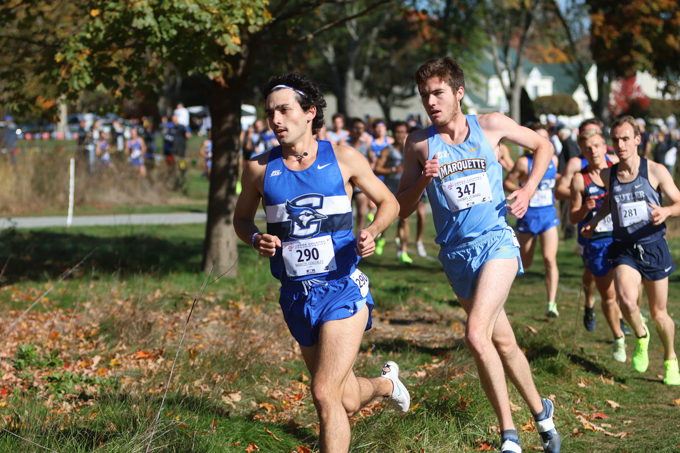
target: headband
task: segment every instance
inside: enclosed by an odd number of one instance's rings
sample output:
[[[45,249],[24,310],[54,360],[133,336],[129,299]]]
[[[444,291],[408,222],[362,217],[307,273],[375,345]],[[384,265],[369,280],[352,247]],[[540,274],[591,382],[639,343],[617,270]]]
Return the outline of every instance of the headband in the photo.
[[[301,96],[305,97],[305,93],[302,91],[286,85],[282,84],[278,85],[277,85],[271,89],[271,93],[272,92],[279,89],[288,89],[292,90]]]

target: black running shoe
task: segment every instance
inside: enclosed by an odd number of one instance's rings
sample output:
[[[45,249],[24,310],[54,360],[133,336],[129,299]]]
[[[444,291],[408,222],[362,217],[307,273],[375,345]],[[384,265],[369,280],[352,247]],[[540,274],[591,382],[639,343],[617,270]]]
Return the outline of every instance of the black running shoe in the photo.
[[[628,336],[632,335],[632,332],[622,318],[621,320],[620,318],[620,327],[623,334]]]
[[[585,307],[585,312],[583,320],[586,330],[591,331],[595,331],[597,323],[594,310],[594,307]]]

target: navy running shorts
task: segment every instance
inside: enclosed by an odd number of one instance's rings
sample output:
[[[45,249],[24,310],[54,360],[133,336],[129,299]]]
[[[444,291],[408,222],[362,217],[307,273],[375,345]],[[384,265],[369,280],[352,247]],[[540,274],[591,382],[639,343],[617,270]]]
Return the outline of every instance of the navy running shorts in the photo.
[[[666,239],[663,238],[655,242],[647,244],[639,244],[616,241],[609,247],[608,254],[609,261],[614,268],[620,265],[627,265],[638,271],[644,278],[650,281],[655,281],[664,279],[674,272],[676,268]]]

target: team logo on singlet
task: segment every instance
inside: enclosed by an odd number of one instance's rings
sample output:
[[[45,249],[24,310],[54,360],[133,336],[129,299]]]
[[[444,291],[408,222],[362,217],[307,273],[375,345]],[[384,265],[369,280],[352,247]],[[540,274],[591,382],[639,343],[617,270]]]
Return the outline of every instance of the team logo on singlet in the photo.
[[[306,194],[291,200],[286,200],[286,211],[290,220],[290,237],[297,239],[312,237],[320,232],[320,224],[323,219],[327,219],[327,217],[316,210],[323,208],[324,196],[319,194]]]
[[[486,160],[483,158],[472,158],[468,159],[465,159],[441,165],[439,170],[439,174],[442,181],[453,174],[469,170],[479,170],[486,171]]]

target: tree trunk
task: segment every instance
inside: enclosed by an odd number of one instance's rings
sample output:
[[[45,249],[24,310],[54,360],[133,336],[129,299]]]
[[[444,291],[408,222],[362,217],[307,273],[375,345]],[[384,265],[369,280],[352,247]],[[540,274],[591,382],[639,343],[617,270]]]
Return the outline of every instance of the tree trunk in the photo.
[[[593,114],[598,118],[607,123],[610,116],[609,107],[609,99],[611,88],[611,83],[608,74],[598,68],[597,74],[598,98],[594,103],[593,108]]]
[[[212,85],[209,108],[212,120],[213,161],[210,179],[208,210],[203,258],[203,270],[208,273],[212,267],[212,275],[219,276],[231,269],[228,276],[233,277],[238,274],[237,255],[238,238],[233,227],[233,215],[237,198],[236,187],[239,175],[239,149],[241,106],[243,87],[242,79],[234,77],[228,80],[224,86],[216,82]]]

